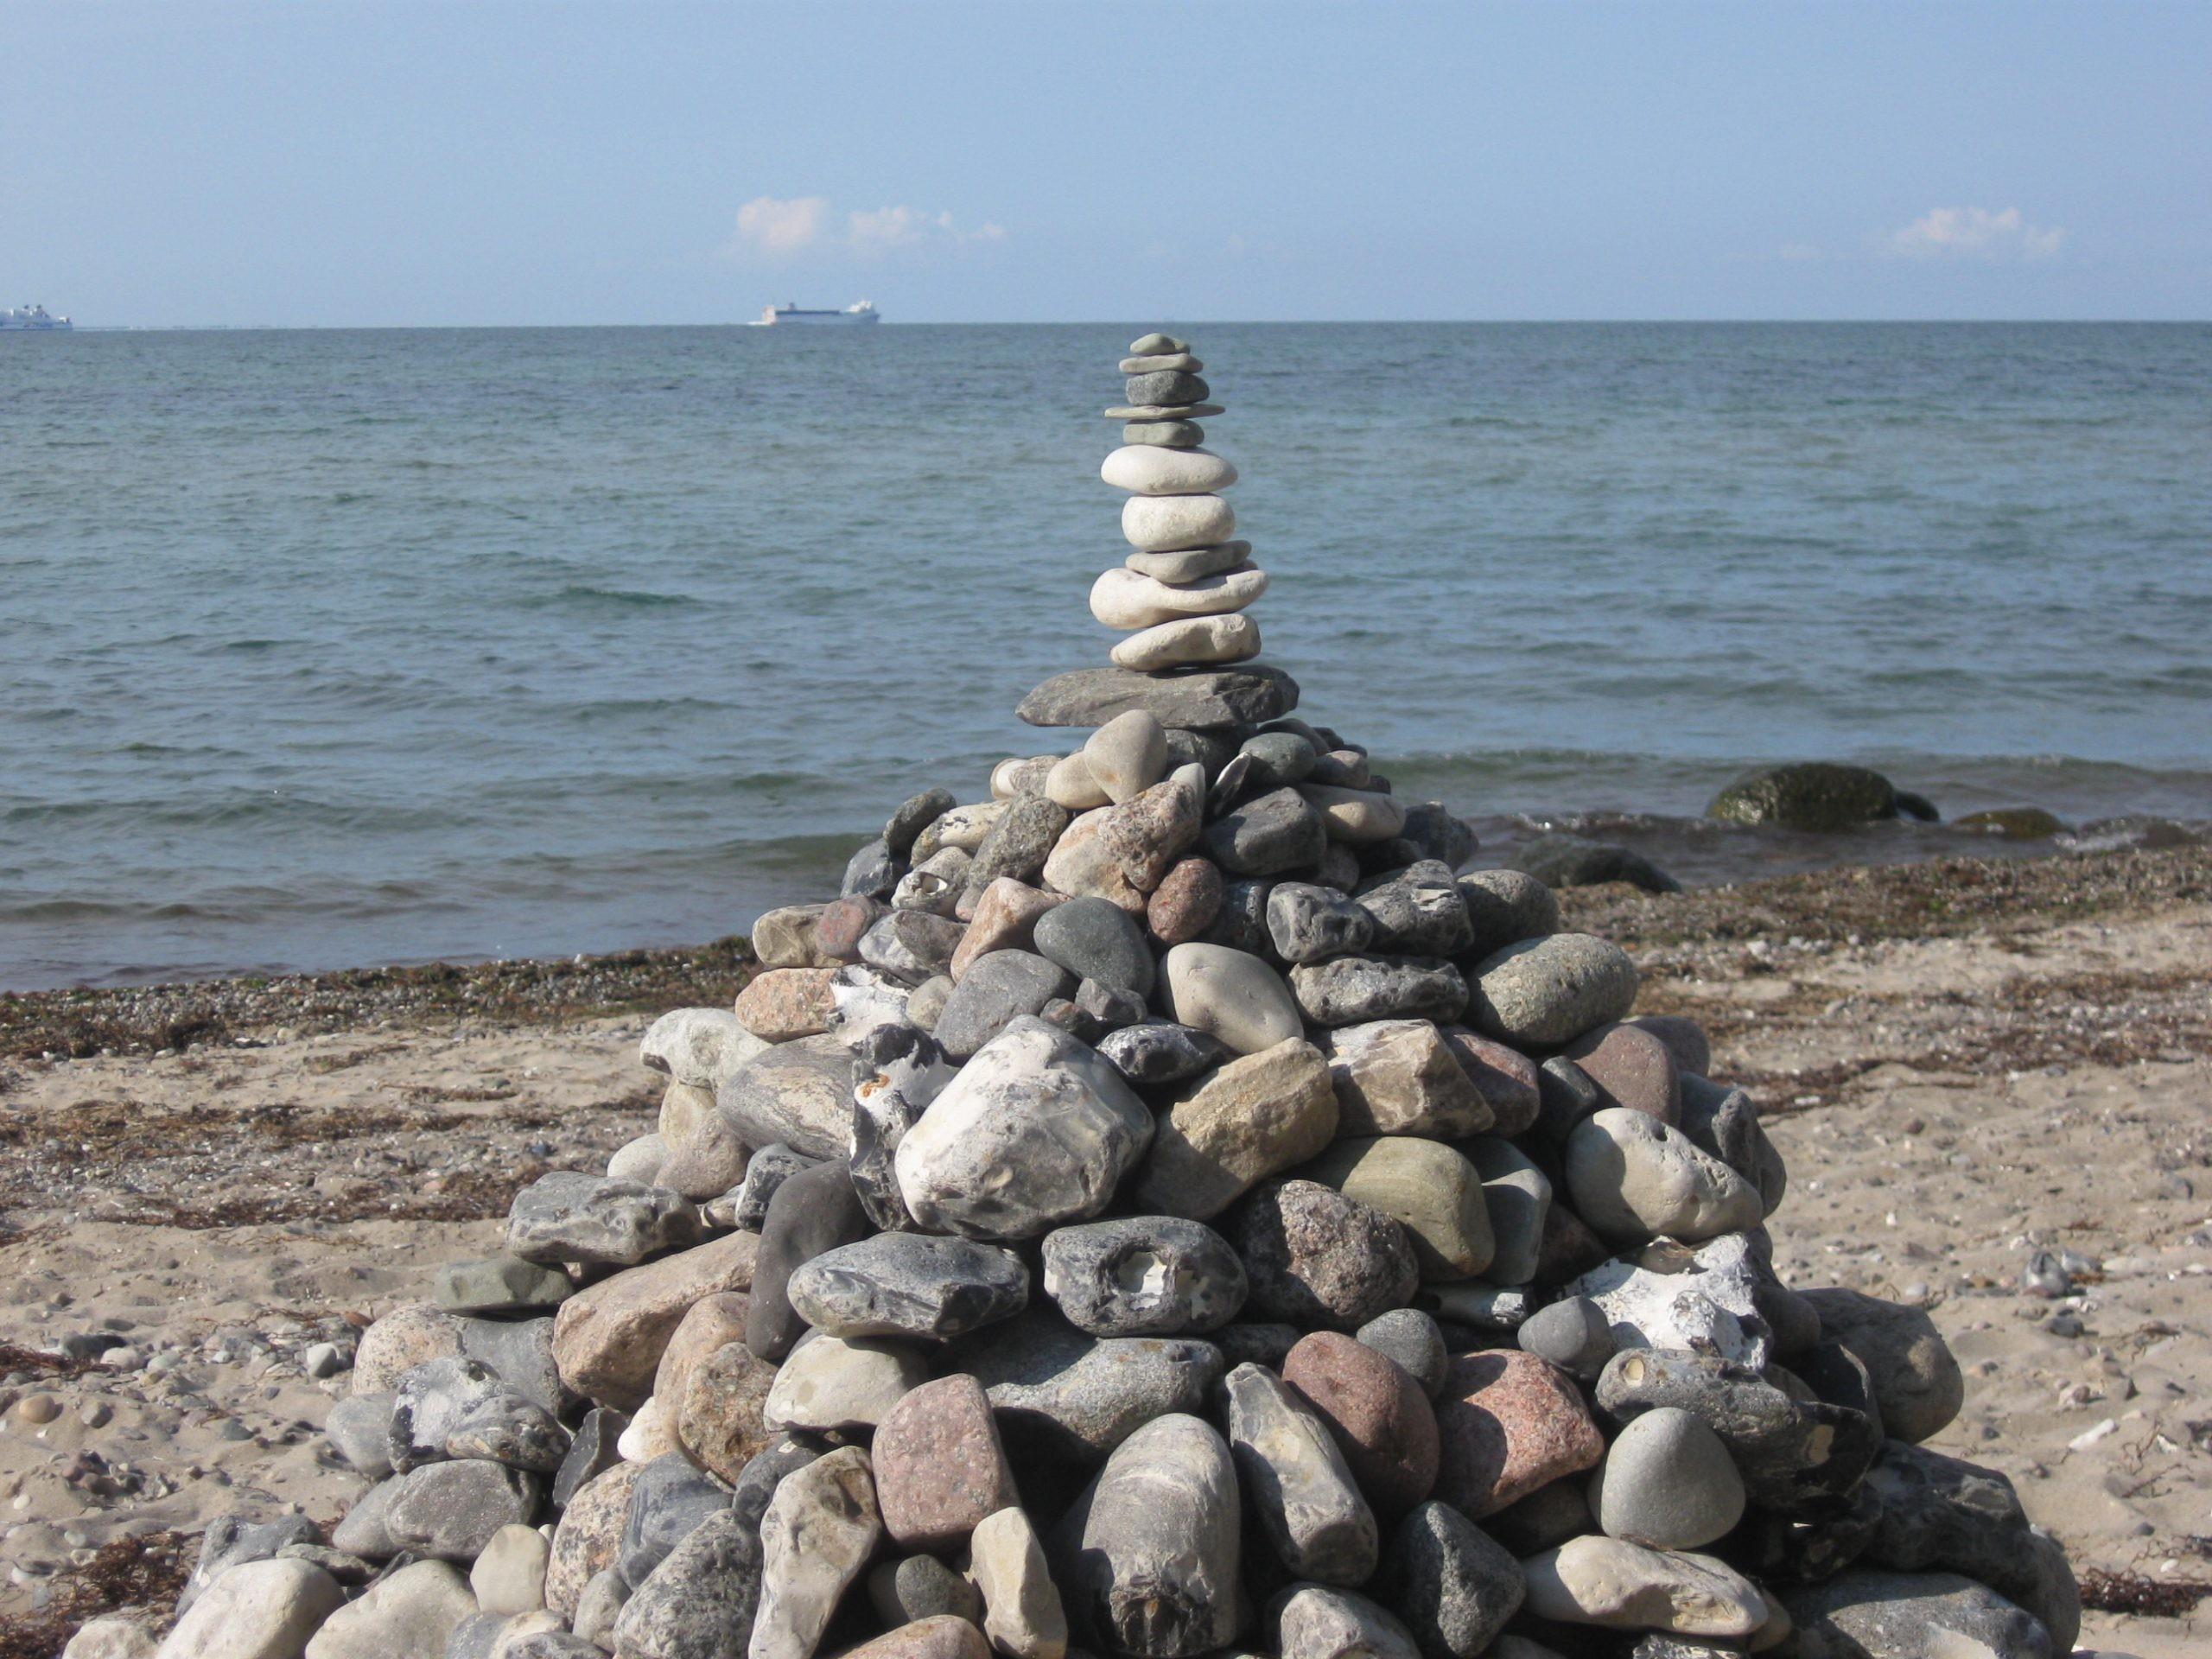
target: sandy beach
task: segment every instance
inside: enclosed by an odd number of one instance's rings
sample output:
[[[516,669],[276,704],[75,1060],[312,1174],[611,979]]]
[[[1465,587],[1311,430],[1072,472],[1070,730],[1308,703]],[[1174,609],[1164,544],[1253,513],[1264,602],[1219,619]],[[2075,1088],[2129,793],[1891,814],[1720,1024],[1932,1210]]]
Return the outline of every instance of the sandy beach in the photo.
[[[745,977],[742,949],[731,941],[692,951],[0,999],[0,1656],[51,1654],[75,1622],[111,1605],[173,1597],[180,1537],[234,1510],[335,1518],[365,1484],[322,1446],[318,1425],[346,1375],[316,1376],[372,1318],[423,1294],[439,1262],[494,1249],[511,1193],[546,1168],[591,1168],[651,1123],[659,1090],[634,1052],[650,1016],[679,1003],[725,1003]],[[2082,1644],[2177,1656],[2212,1637],[2212,850],[2184,849],[1851,869],[1655,898],[1618,886],[1564,894],[1569,924],[1618,939],[1645,970],[1642,1011],[1692,1014],[1714,1039],[1717,1075],[1751,1089],[1789,1166],[1791,1193],[1775,1225],[1778,1266],[1794,1285],[1847,1284],[1929,1306],[1968,1372],[1968,1408],[1935,1446],[1999,1468],[2073,1555],[2092,1605]],[[54,1357],[67,1338],[123,1337],[108,1365]],[[2024,1291],[2021,1275],[2039,1251],[2058,1258],[2071,1283]]]

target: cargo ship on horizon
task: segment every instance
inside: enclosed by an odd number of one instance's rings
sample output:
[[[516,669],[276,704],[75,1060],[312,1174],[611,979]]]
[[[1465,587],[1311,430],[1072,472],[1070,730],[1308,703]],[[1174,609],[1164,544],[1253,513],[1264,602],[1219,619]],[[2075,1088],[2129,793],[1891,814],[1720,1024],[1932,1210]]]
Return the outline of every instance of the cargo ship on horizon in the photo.
[[[808,309],[798,308],[794,302],[765,307],[761,315],[748,325],[757,327],[801,325],[851,326],[873,325],[880,321],[880,315],[870,301],[863,299],[842,309]]]
[[[43,304],[32,304],[18,308],[0,309],[0,332],[54,332],[72,330],[73,326],[68,316],[56,316],[48,312]]]

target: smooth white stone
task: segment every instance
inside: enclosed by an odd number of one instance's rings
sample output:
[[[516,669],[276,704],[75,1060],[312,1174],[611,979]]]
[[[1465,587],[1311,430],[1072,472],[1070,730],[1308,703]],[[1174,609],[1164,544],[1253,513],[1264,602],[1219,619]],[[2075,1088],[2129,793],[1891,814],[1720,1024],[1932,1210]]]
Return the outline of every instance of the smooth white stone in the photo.
[[[1240,568],[1250,561],[1251,543],[1239,539],[1208,546],[1154,553],[1133,551],[1125,561],[1126,567],[1142,575],[1169,583],[1184,583]]]
[[[1154,445],[1128,445],[1111,452],[1101,466],[1101,479],[1109,485],[1141,496],[1155,497],[1205,493],[1224,488],[1237,481],[1237,468],[1224,458],[1202,448],[1172,448]]]
[[[1093,775],[1084,752],[1078,751],[1058,760],[1046,776],[1045,792],[1052,802],[1071,810],[1080,811],[1112,804],[1109,797]]]
[[[1213,544],[1230,538],[1235,528],[1236,514],[1228,503],[1215,494],[1187,494],[1170,496],[1136,496],[1125,502],[1121,520],[1125,538],[1141,551],[1163,551]]]
[[[1121,714],[1092,733],[1081,751],[1090,775],[1112,804],[1123,804],[1159,782],[1166,773],[1168,755],[1166,732],[1154,715],[1138,709]]]
[[[1090,592],[1090,608],[1095,618],[1109,626],[1132,631],[1189,617],[1212,615],[1242,611],[1263,594],[1268,584],[1265,572],[1249,566],[1181,586],[1172,586],[1123,568],[1103,572]]]
[[[1247,614],[1231,613],[1182,619],[1158,625],[1131,634],[1115,646],[1109,657],[1116,666],[1146,671],[1192,664],[1227,664],[1255,658],[1262,649],[1259,625]]]

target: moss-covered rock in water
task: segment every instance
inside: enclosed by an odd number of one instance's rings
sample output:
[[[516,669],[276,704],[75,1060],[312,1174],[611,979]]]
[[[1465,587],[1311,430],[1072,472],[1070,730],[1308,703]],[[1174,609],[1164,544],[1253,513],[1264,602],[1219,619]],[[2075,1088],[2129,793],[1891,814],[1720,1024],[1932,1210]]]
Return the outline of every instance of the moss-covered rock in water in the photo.
[[[1629,849],[1569,834],[1542,835],[1514,849],[1506,861],[1507,867],[1533,877],[1554,890],[1623,881],[1650,893],[1666,893],[1681,891],[1680,882],[1643,855]]]
[[[2067,826],[2053,814],[2036,807],[1985,810],[1967,814],[1955,821],[1955,829],[2008,839],[2046,839],[2063,832]]]
[[[1869,768],[1840,764],[1815,762],[1778,766],[1748,772],[1721,790],[1706,810],[1708,817],[1745,824],[1770,824],[1804,831],[1836,831],[1900,816],[1899,795],[1887,779]]]

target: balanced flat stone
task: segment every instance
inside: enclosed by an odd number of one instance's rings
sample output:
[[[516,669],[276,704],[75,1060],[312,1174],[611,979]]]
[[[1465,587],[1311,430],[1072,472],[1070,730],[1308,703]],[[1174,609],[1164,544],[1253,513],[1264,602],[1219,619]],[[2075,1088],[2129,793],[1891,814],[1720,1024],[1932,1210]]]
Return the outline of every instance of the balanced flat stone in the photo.
[[[1224,406],[1213,403],[1180,405],[1120,405],[1109,407],[1103,412],[1106,418],[1135,423],[1185,422],[1219,415],[1224,412]]]
[[[1218,543],[1232,537],[1236,524],[1236,512],[1224,498],[1211,494],[1154,497],[1136,496],[1125,502],[1122,514],[1122,528],[1128,543],[1141,551],[1162,551]]]
[[[1132,551],[1124,560],[1125,568],[1164,582],[1184,583],[1236,569],[1250,563],[1251,543],[1249,540],[1235,539],[1211,545],[1155,552]]]
[[[1298,686],[1289,675],[1271,666],[1249,663],[1232,669],[1199,670],[1154,676],[1118,667],[1071,671],[1042,683],[1024,698],[1015,711],[1022,721],[1035,727],[1096,727],[1132,709],[1150,712],[1165,728],[1204,729],[1242,727],[1280,717],[1298,705]]]
[[[1224,457],[1202,448],[1169,448],[1151,445],[1130,445],[1110,453],[1102,465],[1101,478],[1108,485],[1141,496],[1209,493],[1234,484],[1238,477],[1236,467]]]
[[[1257,656],[1262,647],[1258,623],[1246,614],[1234,613],[1182,618],[1144,627],[1117,644],[1109,653],[1109,660],[1118,666],[1143,671],[1198,664],[1216,664],[1248,660]]]
[[[1148,444],[1171,448],[1192,448],[1203,444],[1205,438],[1204,429],[1193,422],[1185,420],[1132,422],[1123,427],[1122,442],[1128,445]]]

